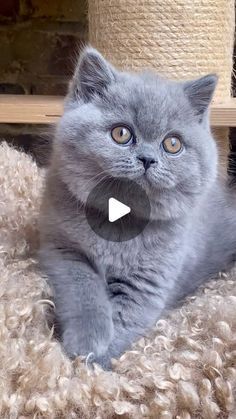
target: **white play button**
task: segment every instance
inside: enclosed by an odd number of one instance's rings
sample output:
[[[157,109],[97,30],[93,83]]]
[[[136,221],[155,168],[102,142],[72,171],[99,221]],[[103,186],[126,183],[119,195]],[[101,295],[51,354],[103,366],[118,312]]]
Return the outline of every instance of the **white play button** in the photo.
[[[122,242],[133,239],[143,231],[149,222],[151,209],[149,200],[145,191],[135,182],[131,180],[121,178],[117,178],[115,182],[111,178],[111,181],[101,181],[92,189],[88,197],[85,208],[85,213],[88,224],[95,233],[103,239],[114,242]]]
[[[119,219],[123,217],[131,212],[131,208],[118,200],[114,198],[109,198],[108,203],[108,216],[109,222],[114,222]]]

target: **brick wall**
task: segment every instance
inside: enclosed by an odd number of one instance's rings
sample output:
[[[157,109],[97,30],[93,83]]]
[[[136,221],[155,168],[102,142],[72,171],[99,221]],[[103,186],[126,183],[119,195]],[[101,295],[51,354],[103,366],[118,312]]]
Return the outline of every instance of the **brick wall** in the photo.
[[[0,0],[0,49],[1,53],[0,66],[0,93],[25,94],[47,94],[60,95],[65,94],[68,81],[73,69],[73,62],[79,47],[87,41],[86,0]],[[28,150],[35,150],[35,145],[40,143],[44,140],[38,140],[38,135],[45,131],[44,127],[0,124],[0,138],[14,139],[14,143],[19,145]]]
[[[86,5],[84,0],[5,0],[0,2],[0,49],[1,53],[0,68],[0,93],[54,94],[63,94],[66,90],[67,81],[73,67],[72,61],[78,47],[87,40],[86,10]]]

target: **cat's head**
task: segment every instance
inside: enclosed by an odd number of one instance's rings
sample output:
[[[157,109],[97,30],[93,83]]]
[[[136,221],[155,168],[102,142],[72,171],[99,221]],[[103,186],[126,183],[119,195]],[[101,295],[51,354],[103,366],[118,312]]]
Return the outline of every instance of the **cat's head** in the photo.
[[[178,215],[188,207],[189,209],[198,195],[203,193],[216,176],[217,156],[216,145],[211,135],[209,126],[208,109],[217,81],[216,75],[209,75],[193,81],[181,82],[168,81],[150,72],[134,74],[119,71],[107,62],[99,52],[92,48],[86,48],[82,53],[69,89],[64,112],[58,127],[55,150],[59,162],[61,175],[73,193],[84,202],[92,188],[105,177],[116,178],[123,177],[137,181],[146,191],[150,199],[156,201],[161,219]]]

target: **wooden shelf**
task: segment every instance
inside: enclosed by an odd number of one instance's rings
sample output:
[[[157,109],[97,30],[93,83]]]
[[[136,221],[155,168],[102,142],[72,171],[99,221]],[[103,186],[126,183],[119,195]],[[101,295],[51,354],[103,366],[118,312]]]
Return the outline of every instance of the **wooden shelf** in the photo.
[[[233,98],[224,103],[217,105],[212,105],[211,110],[211,125],[217,127],[236,127],[236,98]]]
[[[46,124],[53,123],[57,122],[63,111],[63,98],[58,96],[51,96],[29,95],[0,95],[0,123],[9,123]]]
[[[48,124],[57,122],[63,111],[63,97],[55,96],[25,95],[0,95],[0,123],[8,123],[19,124],[23,123],[32,124]],[[211,122],[212,126],[221,127],[236,127],[236,97],[235,99],[231,99],[227,102],[220,105],[213,105],[211,109]]]

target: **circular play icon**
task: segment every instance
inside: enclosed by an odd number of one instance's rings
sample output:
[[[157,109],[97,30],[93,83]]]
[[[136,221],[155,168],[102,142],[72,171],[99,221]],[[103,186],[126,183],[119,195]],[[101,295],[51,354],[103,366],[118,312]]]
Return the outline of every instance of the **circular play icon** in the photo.
[[[151,209],[149,200],[144,190],[138,184],[133,181],[124,179],[111,179],[98,183],[95,188],[90,192],[86,205],[86,217],[89,224],[94,232],[104,239],[116,242],[120,242],[129,240],[135,237],[142,232],[148,223]]]

